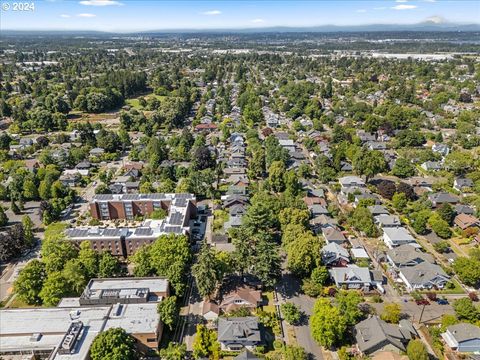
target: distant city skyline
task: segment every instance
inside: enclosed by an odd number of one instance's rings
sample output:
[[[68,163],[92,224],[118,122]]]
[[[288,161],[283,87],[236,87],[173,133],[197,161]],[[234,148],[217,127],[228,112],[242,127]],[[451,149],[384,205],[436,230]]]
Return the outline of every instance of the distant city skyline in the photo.
[[[185,29],[241,29],[284,26],[289,27],[299,27],[328,25],[347,26],[378,24],[414,24],[428,21],[434,23],[479,23],[480,15],[480,1],[472,0],[468,1],[424,0],[332,1],[287,1],[271,1],[267,0],[249,1],[232,0],[200,1],[88,0],[24,0],[35,4],[35,11],[14,11],[11,5],[6,11],[3,5],[0,14],[0,30],[91,30],[117,32],[124,32]],[[7,3],[12,5],[13,0],[1,0],[2,5]]]

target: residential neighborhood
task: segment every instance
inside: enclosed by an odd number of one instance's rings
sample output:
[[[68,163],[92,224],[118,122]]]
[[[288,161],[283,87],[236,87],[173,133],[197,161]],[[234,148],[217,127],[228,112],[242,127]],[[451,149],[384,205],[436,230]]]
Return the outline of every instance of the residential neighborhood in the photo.
[[[269,15],[290,8],[292,18],[309,8],[317,14],[335,7],[334,21],[348,8],[357,18],[377,20],[346,25],[336,20],[333,28],[276,26],[272,19],[254,18],[240,29],[222,26],[221,19],[235,13],[234,27],[243,15],[232,10],[236,5],[246,14],[266,5],[259,1],[247,11],[245,2],[216,2],[210,11],[204,2],[157,2],[92,0],[66,3],[44,2],[60,19],[73,22],[65,31],[2,29],[0,55],[0,358],[7,360],[207,359],[326,360],[372,359],[377,360],[478,359],[480,346],[480,51],[478,25],[437,19],[413,24],[405,14],[424,9],[452,10],[451,1],[391,1],[385,8],[358,1],[353,9],[349,2],[270,2]],[[160,17],[163,11],[210,20],[215,26],[151,28],[138,32],[75,28],[86,21],[109,23],[124,9],[123,26],[136,19],[134,9],[149,18],[149,8]],[[400,23],[383,23],[380,11],[404,15]],[[1,18],[14,12],[5,1]],[[473,5],[463,0],[456,11]]]

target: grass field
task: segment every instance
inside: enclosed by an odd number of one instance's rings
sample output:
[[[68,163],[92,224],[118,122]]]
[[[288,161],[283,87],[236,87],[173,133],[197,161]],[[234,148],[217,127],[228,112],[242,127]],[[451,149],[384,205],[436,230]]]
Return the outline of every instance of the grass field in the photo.
[[[144,109],[140,104],[139,99],[141,98],[145,98],[148,102],[148,99],[155,97],[159,100],[161,101],[166,96],[160,96],[152,93],[147,95],[146,95],[131,99],[128,99],[125,101],[126,105],[127,105],[138,110],[142,110]]]

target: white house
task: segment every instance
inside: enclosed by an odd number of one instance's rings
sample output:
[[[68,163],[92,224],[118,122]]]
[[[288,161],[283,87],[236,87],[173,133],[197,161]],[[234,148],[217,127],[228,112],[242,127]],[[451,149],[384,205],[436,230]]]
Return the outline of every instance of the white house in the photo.
[[[387,227],[383,229],[383,239],[386,245],[390,248],[396,247],[405,244],[412,243],[416,242],[415,238],[410,234],[408,230],[403,227]]]

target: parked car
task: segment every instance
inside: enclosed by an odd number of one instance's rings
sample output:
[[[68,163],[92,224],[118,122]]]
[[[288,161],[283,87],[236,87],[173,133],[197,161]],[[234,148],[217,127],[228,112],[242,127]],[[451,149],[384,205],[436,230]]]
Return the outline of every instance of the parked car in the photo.
[[[447,299],[438,299],[437,302],[439,305],[448,305],[449,303]]]
[[[426,299],[418,299],[420,300],[416,300],[416,304],[419,305],[428,305],[431,303]]]

